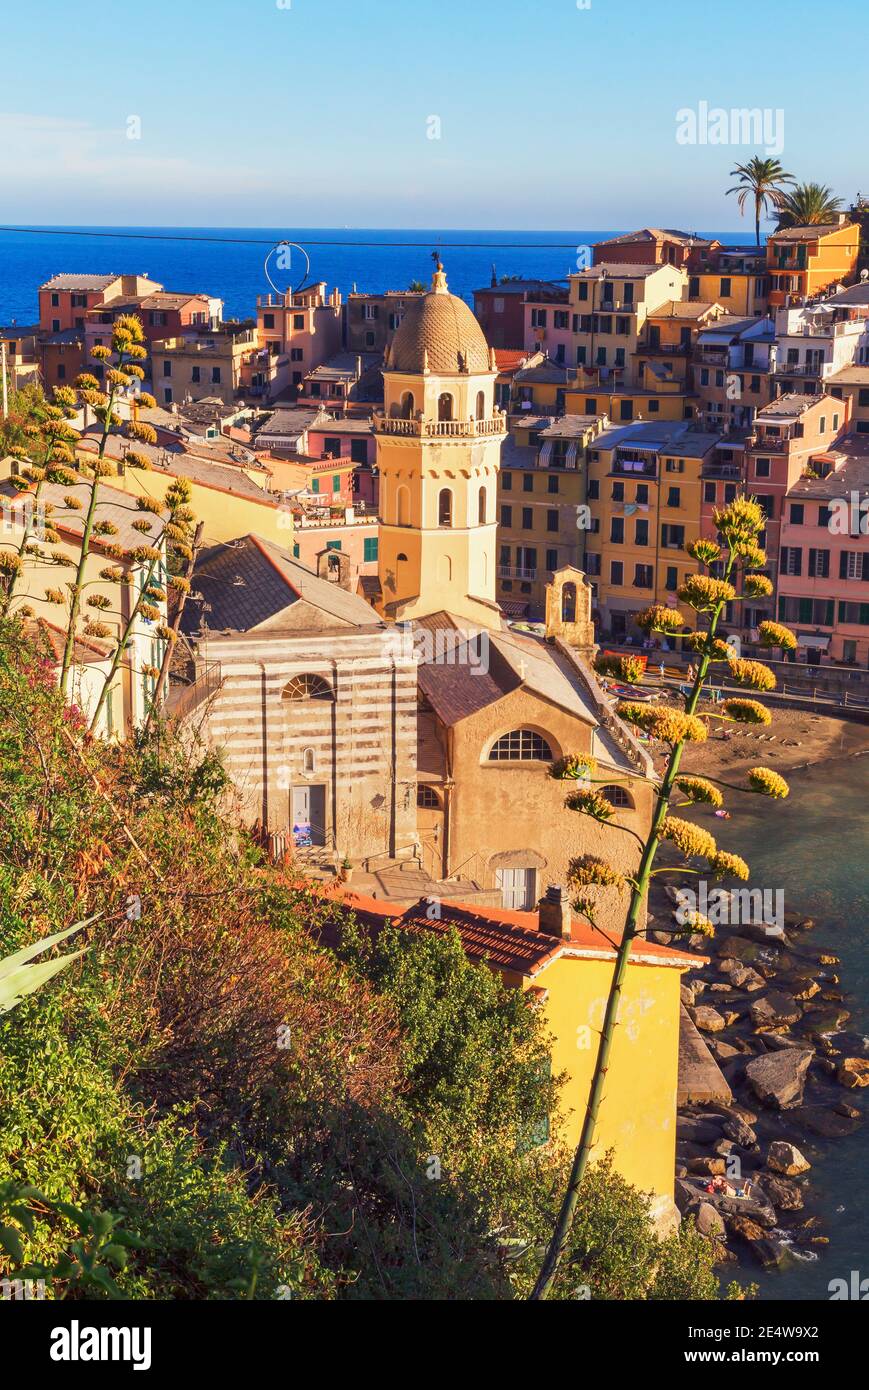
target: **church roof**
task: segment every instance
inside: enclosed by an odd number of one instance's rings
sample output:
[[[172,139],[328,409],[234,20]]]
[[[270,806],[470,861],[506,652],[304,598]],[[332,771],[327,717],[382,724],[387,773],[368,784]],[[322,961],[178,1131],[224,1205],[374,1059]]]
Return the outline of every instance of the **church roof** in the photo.
[[[394,337],[386,360],[386,370],[418,374],[427,369],[436,373],[487,373],[492,370],[490,350],[482,329],[469,306],[461,299],[449,293],[443,269],[439,267],[434,276],[431,291],[412,300]]]

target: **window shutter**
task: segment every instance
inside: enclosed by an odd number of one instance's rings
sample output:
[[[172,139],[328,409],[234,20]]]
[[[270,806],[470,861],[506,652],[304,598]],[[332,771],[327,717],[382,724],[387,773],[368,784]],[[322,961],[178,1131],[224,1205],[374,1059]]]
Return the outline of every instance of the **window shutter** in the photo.
[[[840,559],[839,578],[843,579],[847,578],[848,558],[848,552],[844,551],[840,551]]]

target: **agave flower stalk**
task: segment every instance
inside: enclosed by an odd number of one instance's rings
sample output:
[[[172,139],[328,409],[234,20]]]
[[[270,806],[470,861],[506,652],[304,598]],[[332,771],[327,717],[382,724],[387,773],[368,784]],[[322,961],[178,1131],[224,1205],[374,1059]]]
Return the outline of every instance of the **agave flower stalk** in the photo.
[[[112,336],[112,350],[98,345],[91,353],[104,364],[109,362],[114,351],[119,365],[108,370],[109,388],[106,401],[95,408],[103,424],[96,460],[91,466],[92,478],[87,510],[84,520],[79,561],[74,582],[70,587],[70,611],[60,677],[61,689],[66,690],[72,660],[87,566],[96,518],[100,479],[111,470],[105,461],[106,448],[114,425],[120,423],[112,412],[119,390],[144,374],[139,362],[148,354],[143,346],[144,332],[140,320],[133,315],[119,317],[115,324]],[[157,438],[150,426],[128,425],[127,434],[151,443]],[[80,396],[89,405],[98,394],[87,384],[82,387],[80,378]]]
[[[616,947],[616,962],[610,986],[583,1123],[566,1190],[551,1239],[531,1299],[538,1302],[549,1296],[570,1236],[580,1190],[594,1144],[605,1083],[632,946],[640,930],[641,914],[648,892],[660,843],[666,838],[686,855],[699,854],[706,857],[713,874],[748,877],[748,867],[739,857],[719,851],[711,834],[669,815],[670,800],[679,789],[679,771],[686,742],[706,738],[706,726],[696,712],[713,660],[731,660],[735,655],[716,634],[727,603],[738,601],[731,579],[737,566],[755,566],[765,560],[755,543],[764,521],[760,506],[750,498],[740,497],[714,517],[727,554],[722,580],[701,572],[688,579],[678,594],[681,601],[708,620],[706,628],[691,635],[691,648],[700,656],[696,674],[682,712],[627,703],[618,708],[622,717],[667,742],[670,750],[666,769],[659,783],[651,827],[643,846],[636,875],[624,881],[630,888],[630,900],[622,936]],[[680,632],[684,621],[679,610],[656,605],[635,617],[643,628],[672,636]],[[717,543],[706,541],[687,548],[702,569],[710,570],[722,553]],[[769,778],[767,769],[758,769],[749,790],[780,796],[786,794],[782,779]],[[796,642],[789,630],[770,622],[761,636],[764,645],[789,647]],[[683,777],[681,790],[700,794],[701,789]],[[758,672],[749,670],[742,673],[756,685],[762,682]],[[607,879],[599,872],[584,880],[604,883]],[[573,808],[594,816],[594,808],[573,804]],[[589,913],[583,902],[575,905]]]

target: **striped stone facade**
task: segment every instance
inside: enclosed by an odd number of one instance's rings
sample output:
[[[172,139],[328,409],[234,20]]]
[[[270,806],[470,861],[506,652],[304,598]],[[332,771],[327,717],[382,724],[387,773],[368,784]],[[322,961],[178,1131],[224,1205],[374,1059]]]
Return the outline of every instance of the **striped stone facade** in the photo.
[[[371,856],[395,856],[414,844],[416,837],[416,664],[411,649],[405,650],[386,629],[340,631],[208,635],[208,662],[219,664],[220,688],[208,701],[202,732],[212,747],[219,751],[241,801],[243,817],[275,834],[291,833],[308,794],[315,823],[314,844],[320,837],[326,851],[358,863]],[[287,687],[297,677],[318,677],[329,693],[288,699]]]

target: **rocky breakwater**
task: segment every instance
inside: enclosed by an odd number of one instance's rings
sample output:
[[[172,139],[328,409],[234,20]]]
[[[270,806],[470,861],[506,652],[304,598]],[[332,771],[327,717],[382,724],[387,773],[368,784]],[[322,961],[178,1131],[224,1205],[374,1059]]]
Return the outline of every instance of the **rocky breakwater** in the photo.
[[[749,1255],[768,1268],[788,1257],[813,1259],[828,1241],[812,1208],[811,1171],[831,1142],[856,1130],[862,1115],[852,1100],[869,1082],[869,1065],[864,1038],[846,1031],[850,1016],[836,969],[836,955],[812,949],[811,920],[788,914],[783,928],[770,928],[761,921],[718,930],[715,938],[691,937],[688,945],[710,958],[683,986],[685,1079],[681,1062],[675,1195],[677,1205],[715,1245],[717,1258],[724,1263]],[[678,891],[669,887],[670,908],[678,907]],[[705,1047],[706,1068],[699,1065]]]

